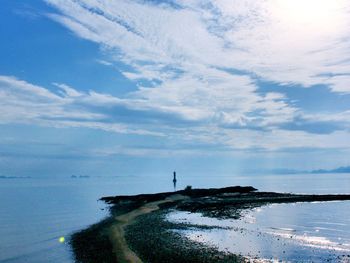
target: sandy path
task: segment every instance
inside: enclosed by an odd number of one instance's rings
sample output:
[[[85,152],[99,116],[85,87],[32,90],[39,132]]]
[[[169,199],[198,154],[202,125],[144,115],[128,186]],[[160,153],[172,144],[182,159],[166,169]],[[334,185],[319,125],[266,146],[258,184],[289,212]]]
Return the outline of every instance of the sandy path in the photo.
[[[155,211],[159,209],[159,204],[177,201],[180,200],[187,199],[188,197],[181,195],[174,195],[162,200],[148,203],[143,206],[129,212],[125,214],[115,217],[116,222],[111,228],[110,237],[113,244],[113,248],[115,253],[118,257],[117,258],[118,262],[124,263],[128,262],[133,263],[142,263],[141,259],[130,249],[125,239],[124,230],[128,225],[133,223],[136,218],[141,215],[149,213]]]

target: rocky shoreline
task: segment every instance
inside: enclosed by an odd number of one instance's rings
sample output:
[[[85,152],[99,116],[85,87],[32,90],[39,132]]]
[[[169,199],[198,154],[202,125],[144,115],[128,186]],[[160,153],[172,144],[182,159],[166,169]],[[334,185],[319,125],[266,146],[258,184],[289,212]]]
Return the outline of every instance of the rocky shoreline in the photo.
[[[247,262],[243,256],[219,251],[215,248],[206,246],[187,239],[180,235],[176,230],[183,230],[195,227],[202,227],[185,224],[172,223],[165,220],[166,214],[170,211],[179,210],[193,212],[199,212],[207,216],[218,218],[229,218],[238,219],[244,210],[273,203],[311,202],[318,201],[350,200],[350,195],[306,195],[285,193],[259,192],[251,186],[245,187],[236,186],[232,187],[207,189],[194,189],[188,188],[178,191],[153,194],[145,194],[130,196],[103,197],[102,200],[111,205],[110,210],[111,216],[103,221],[73,235],[71,239],[71,245],[77,261],[85,263],[96,262],[179,262]],[[137,258],[130,259],[130,252]]]
[[[197,229],[213,229],[218,227],[194,225],[183,223],[174,223],[166,220],[166,215],[172,209],[163,209],[152,213],[148,214],[141,217],[133,224],[128,227],[125,233],[126,239],[132,250],[136,252],[142,260],[144,262],[161,263],[165,262],[172,263],[182,262],[205,263],[216,262],[220,263],[229,262],[246,262],[244,257],[230,253],[220,251],[213,247],[206,246],[188,239],[180,234],[178,230]],[[147,225],[147,231],[143,230]]]

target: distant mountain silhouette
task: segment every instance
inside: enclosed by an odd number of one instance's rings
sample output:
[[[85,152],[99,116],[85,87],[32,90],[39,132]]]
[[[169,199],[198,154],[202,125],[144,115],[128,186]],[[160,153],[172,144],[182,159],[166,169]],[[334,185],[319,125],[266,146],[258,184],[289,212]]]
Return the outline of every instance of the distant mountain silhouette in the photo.
[[[344,166],[346,167],[341,167],[333,169],[327,170],[323,169],[310,171],[312,172],[309,172],[315,174],[328,173],[350,173],[350,166]]]
[[[343,166],[345,167],[340,167],[333,169],[328,169],[330,170],[325,169],[309,170],[310,171],[305,170],[301,170],[285,169],[277,169],[269,170],[267,171],[273,174],[315,174],[335,173],[350,173],[350,166]]]

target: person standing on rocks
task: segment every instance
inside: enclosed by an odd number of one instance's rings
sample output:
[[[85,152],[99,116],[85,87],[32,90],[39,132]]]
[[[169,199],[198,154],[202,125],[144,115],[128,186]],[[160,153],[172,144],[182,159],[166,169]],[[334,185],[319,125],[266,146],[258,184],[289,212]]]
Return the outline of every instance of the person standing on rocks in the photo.
[[[176,175],[176,171],[173,172],[173,177],[174,191],[176,191],[176,181],[177,183]]]

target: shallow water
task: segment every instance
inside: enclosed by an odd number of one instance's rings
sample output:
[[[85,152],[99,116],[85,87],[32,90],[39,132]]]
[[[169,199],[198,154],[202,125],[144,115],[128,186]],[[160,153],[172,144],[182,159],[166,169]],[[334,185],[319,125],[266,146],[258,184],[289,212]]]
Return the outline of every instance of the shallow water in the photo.
[[[184,222],[201,225],[219,226],[211,230],[193,229],[179,232],[192,240],[216,247],[220,250],[243,255],[250,258],[261,258],[267,260],[283,260],[283,262],[327,262],[350,262],[350,201],[330,202],[283,204],[270,205],[246,211],[240,220],[221,220],[202,216],[198,213],[178,212],[173,212],[168,215],[168,220],[175,222]]]
[[[152,175],[134,176],[130,175],[110,177],[94,176],[87,178],[71,178],[69,174],[60,178],[0,178],[0,262],[28,262],[32,263],[49,262],[73,262],[68,242],[60,243],[58,239],[62,236],[68,239],[70,234],[98,221],[107,215],[104,204],[97,201],[101,196],[144,193],[151,193],[174,190],[172,183],[172,173],[168,175]],[[307,193],[350,193],[350,175],[343,174],[319,175],[275,175],[243,176],[221,175],[209,176],[197,175],[185,176],[178,173],[178,182],[177,189],[183,189],[187,184],[196,187],[222,187],[232,185],[251,185],[263,191],[273,191]],[[320,206],[319,221],[331,223],[337,223],[336,218],[325,218],[324,211],[329,209]],[[295,220],[312,217],[314,211],[306,209],[304,215],[296,213]],[[319,225],[319,233],[325,233],[327,238],[331,238],[331,231],[322,228],[327,228],[326,223]],[[344,217],[343,209],[335,203],[330,203],[332,210]],[[281,217],[273,217],[281,224],[289,218]],[[272,226],[279,227],[278,222],[271,222]]]

